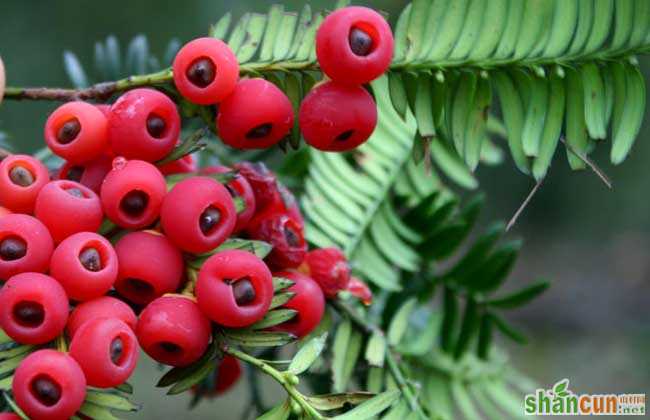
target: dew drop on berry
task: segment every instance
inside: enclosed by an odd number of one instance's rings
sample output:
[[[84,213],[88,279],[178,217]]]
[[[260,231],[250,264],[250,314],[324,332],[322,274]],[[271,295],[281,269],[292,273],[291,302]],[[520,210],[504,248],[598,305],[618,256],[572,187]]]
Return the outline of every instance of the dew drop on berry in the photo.
[[[35,328],[42,324],[44,320],[45,314],[43,306],[37,302],[27,301],[23,301],[14,306],[13,311],[13,316],[15,321],[22,326],[29,328]]]
[[[127,215],[135,217],[141,215],[147,206],[149,199],[148,195],[142,191],[134,190],[126,194],[122,199],[120,203],[120,207]]]
[[[221,214],[219,210],[213,207],[208,207],[200,216],[199,221],[199,225],[201,230],[203,234],[208,234],[219,222],[221,218]]]
[[[22,166],[15,166],[10,170],[9,175],[10,180],[16,185],[24,187],[27,187],[34,183],[34,177],[32,173],[26,168]]]
[[[102,264],[101,257],[97,249],[93,248],[87,248],[81,252],[79,256],[79,259],[84,268],[90,271],[95,272],[102,270]]]
[[[272,131],[273,125],[270,123],[265,123],[260,125],[259,125],[250,130],[246,135],[247,138],[252,139],[257,139],[266,137]]]
[[[0,241],[0,259],[7,261],[12,261],[17,260],[25,256],[27,252],[27,246],[26,242],[22,239],[17,237],[8,237]]]
[[[81,166],[73,166],[68,170],[65,178],[68,180],[74,181],[76,182],[80,182],[85,170],[85,168]]]
[[[352,51],[355,55],[360,56],[367,56],[372,51],[373,43],[372,37],[368,33],[357,27],[353,27],[350,31],[349,36],[349,44]]]
[[[256,295],[255,290],[249,278],[245,277],[236,281],[232,285],[233,295],[238,306],[243,306],[252,303],[255,299]]]
[[[77,118],[73,118],[64,123],[59,129],[56,137],[57,141],[61,144],[68,144],[76,139],[81,129],[81,126]]]
[[[124,349],[124,345],[122,340],[120,337],[116,337],[111,343],[110,348],[110,354],[111,360],[115,365],[119,365],[120,360],[123,354]]]
[[[166,124],[164,119],[156,114],[151,113],[147,119],[147,130],[150,135],[155,138],[162,138],[165,132],[166,128]]]
[[[194,60],[187,70],[186,73],[187,78],[195,85],[201,88],[205,88],[214,80],[216,73],[216,69],[214,63],[209,58],[201,57]]]
[[[126,167],[127,163],[128,163],[127,159],[121,156],[117,156],[119,157],[114,158],[112,162],[112,168],[115,170],[120,170]]]
[[[46,375],[38,375],[31,381],[31,391],[35,398],[44,405],[49,407],[54,405],[61,399],[61,388],[56,382]]]

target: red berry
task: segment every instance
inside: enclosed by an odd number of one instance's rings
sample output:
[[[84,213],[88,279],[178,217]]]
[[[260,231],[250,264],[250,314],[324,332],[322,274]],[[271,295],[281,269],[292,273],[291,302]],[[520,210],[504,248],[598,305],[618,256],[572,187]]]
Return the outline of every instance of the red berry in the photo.
[[[246,79],[239,82],[231,95],[220,104],[217,118],[218,136],[229,146],[240,149],[256,149],[267,148],[277,143],[285,137],[293,126],[294,118],[292,104],[286,95],[272,83],[260,78]]]
[[[370,94],[362,86],[348,86],[333,82],[328,82],[314,88],[305,98],[300,106],[299,121],[301,132],[306,142],[317,149],[325,151],[344,151],[352,149],[365,142],[374,131],[377,121],[377,111],[376,106]]]
[[[49,230],[55,242],[58,243],[71,235],[80,232],[93,232],[98,230],[102,224],[103,214],[100,200],[96,193],[90,189],[76,182],[64,180],[51,182],[42,188],[38,196],[35,207],[35,215]]]
[[[0,218],[0,281],[6,280],[18,273],[27,272],[44,272],[48,269],[54,246],[52,238],[46,227],[36,218],[20,214],[9,214]]]
[[[381,15],[373,10],[365,7],[354,6],[339,9],[327,16],[319,27],[316,38],[316,51],[318,60],[323,72],[333,80],[352,85],[360,85],[371,81],[382,75],[388,68],[392,59],[394,47],[394,39],[389,25]]]
[[[233,199],[240,198],[244,201],[244,208],[237,213],[237,221],[233,233],[237,233],[243,230],[247,225],[255,213],[255,197],[252,188],[246,178],[240,174],[236,174],[234,179],[228,182],[225,186]],[[223,166],[212,166],[202,169],[201,173],[206,175],[213,174],[230,172],[233,169]]]
[[[133,160],[125,163],[122,159],[116,158],[113,164],[114,168],[108,174],[103,182],[100,195],[105,214],[113,222],[122,227],[130,229],[138,229],[148,226],[158,218],[163,199],[166,193],[167,186],[164,178],[158,169],[153,165],[145,161]]]
[[[107,126],[107,118],[96,106],[83,102],[77,101],[67,103],[56,109],[47,120],[45,127],[45,139],[48,146],[55,154],[70,162],[79,163],[91,161],[97,158],[106,151],[108,145]]]
[[[111,105],[109,104],[99,104],[95,105],[95,107],[100,110],[105,117],[108,118],[110,115],[110,111]]]
[[[266,166],[263,162],[241,162],[234,165],[234,168],[248,181],[253,191],[256,206],[255,213],[262,211],[274,201],[277,188],[277,178]]]
[[[190,101],[202,105],[209,105],[218,103],[225,99],[234,89],[239,76],[239,64],[235,55],[227,44],[218,39],[205,37],[196,39],[188,43],[181,48],[174,59],[173,66],[174,83],[181,94]]]
[[[89,232],[81,232],[67,238],[55,249],[51,260],[50,273],[64,288],[69,298],[78,301],[84,301],[100,297],[111,289],[117,277],[118,271],[118,262],[117,255],[110,242],[100,235]]]
[[[182,174],[191,173],[197,171],[197,163],[195,159],[192,155],[187,155],[179,159],[171,162],[161,166],[159,166],[159,169],[163,175],[168,176],[166,175]]]
[[[299,266],[304,259],[307,252],[307,246],[304,236],[304,231],[303,227],[299,221],[295,220],[286,213],[276,212],[271,209],[265,211],[258,216],[256,216],[250,224],[247,231],[252,238],[270,243],[273,247],[273,251],[264,259],[268,264],[277,269],[294,268]]]
[[[347,289],[350,281],[350,268],[346,257],[338,248],[325,248],[308,251],[305,261],[309,275],[318,283],[327,297],[334,298],[341,291]]]
[[[201,357],[209,344],[211,333],[210,321],[203,315],[194,301],[189,298],[177,295],[161,297],[150,303],[142,312],[137,326],[137,335],[140,345],[147,354],[155,360],[161,363],[173,366],[185,366],[192,363]]]
[[[16,403],[33,420],[63,420],[72,417],[79,409],[85,400],[86,392],[86,381],[83,372],[77,362],[67,354],[49,349],[43,349],[35,352],[26,357],[16,369],[12,385],[12,390]]]
[[[0,207],[0,217],[10,214],[12,214],[13,213],[9,210],[3,207]]]
[[[0,413],[0,420],[21,420],[21,418],[19,416],[14,413],[10,413],[4,412],[6,413]]]
[[[352,276],[350,279],[347,290],[354,296],[360,300],[363,304],[368,306],[372,304],[373,296],[372,292],[366,283],[356,277]]]
[[[296,199],[292,192],[278,181],[277,185],[277,189],[272,202],[266,210],[281,213],[285,213],[300,225],[300,226],[304,228],[304,218],[301,212]]]
[[[179,286],[183,275],[184,265],[181,252],[164,236],[157,233],[143,231],[129,233],[120,239],[114,247],[117,254],[119,263],[119,272],[115,287],[119,293],[131,301],[138,304],[145,304],[166,293],[174,292]]]
[[[111,171],[113,158],[106,153],[95,160],[81,164],[75,164],[67,162],[60,168],[58,175],[58,179],[78,182],[91,189],[99,195],[102,183],[107,174]]]
[[[177,183],[165,197],[161,211],[161,222],[164,232],[174,244],[185,251],[197,254],[204,253],[216,248],[230,236],[234,229],[237,218],[237,214],[230,194],[224,186],[212,178],[202,177],[193,177]]]
[[[242,375],[242,369],[239,360],[234,357],[229,355],[225,355],[219,364],[215,372],[215,394],[220,395],[224,393],[234,386]]]
[[[72,339],[70,346],[70,354],[79,364],[85,375],[88,385],[101,388],[109,388],[117,386],[125,382],[132,374],[137,364],[139,349],[135,334],[127,324],[116,318],[99,318],[91,320],[82,325]]]
[[[197,302],[203,313],[218,324],[228,327],[243,327],[251,324],[263,318],[269,308],[274,291],[271,273],[263,261],[251,253],[239,250],[229,250],[214,254],[204,264],[200,271],[196,287]]]
[[[110,145],[115,155],[122,156],[128,159],[139,159],[152,162],[163,158],[171,152],[179,138],[181,122],[176,106],[172,100],[162,93],[153,89],[141,88],[129,91],[122,95],[111,107],[110,116],[108,120]]]
[[[41,162],[31,156],[23,155],[10,155],[0,162],[0,205],[14,212],[23,213],[32,213],[37,196],[41,189],[49,182],[50,178],[48,170]]]
[[[137,317],[131,308],[124,302],[116,298],[108,296],[102,296],[102,297],[84,302],[78,305],[72,312],[69,317],[66,328],[68,337],[73,338],[77,330],[86,322],[94,319],[108,316],[119,319],[125,323],[135,332],[137,321]]]
[[[273,329],[288,332],[300,338],[306,336],[318,326],[322,318],[325,307],[325,299],[322,291],[317,283],[311,278],[298,272],[290,271],[287,271],[274,274],[276,276],[287,278],[295,282],[287,291],[296,293],[287,303],[283,305],[283,308],[296,310],[298,312],[294,318],[273,328]]]
[[[68,299],[64,290],[58,282],[51,277],[38,273],[21,273],[8,280],[0,291],[0,325],[9,337],[22,344],[40,344],[48,342],[57,337],[63,330],[66,324],[68,315]]]

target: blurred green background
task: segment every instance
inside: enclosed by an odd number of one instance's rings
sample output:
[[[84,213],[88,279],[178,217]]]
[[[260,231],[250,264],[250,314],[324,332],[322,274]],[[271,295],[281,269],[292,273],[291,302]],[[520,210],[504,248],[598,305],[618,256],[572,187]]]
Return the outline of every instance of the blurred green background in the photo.
[[[646,111],[645,123],[631,155],[623,165],[613,168],[608,162],[609,145],[600,145],[593,157],[615,183],[610,191],[591,172],[573,173],[569,171],[563,150],[559,149],[549,176],[510,235],[526,238],[526,245],[510,282],[513,287],[542,276],[553,280],[553,287],[546,295],[525,309],[512,313],[511,319],[530,334],[530,345],[523,347],[509,346],[516,365],[545,387],[564,377],[571,379],[571,389],[577,392],[646,392],[650,387],[650,204],[650,111]],[[62,51],[73,50],[84,63],[91,63],[94,42],[114,33],[123,44],[138,34],[146,34],[154,54],[161,56],[168,41],[175,36],[183,42],[206,33],[209,26],[228,10],[237,18],[247,11],[266,11],[270,1],[161,0],[115,0],[109,3],[73,0],[39,1],[2,0],[0,7],[0,54],[6,63],[8,86],[68,86],[62,63]],[[484,221],[509,218],[533,186],[532,180],[517,172],[510,160],[498,168],[479,167],[478,175],[488,198]],[[15,144],[23,151],[31,152],[42,145],[42,125],[56,104],[7,101],[0,106],[0,129],[9,132]],[[184,396],[164,398],[153,386],[160,373],[152,363],[145,361],[134,381],[138,391],[136,399],[145,404],[145,410],[134,416],[142,418],[185,418],[188,398]],[[234,418],[249,401],[241,383],[236,391],[221,399],[201,404],[194,418]],[[366,3],[395,15],[406,1],[376,0]],[[284,0],[287,10],[298,10],[305,2]],[[650,59],[641,58],[642,68],[650,82]],[[311,1],[316,9],[332,6],[330,1]]]

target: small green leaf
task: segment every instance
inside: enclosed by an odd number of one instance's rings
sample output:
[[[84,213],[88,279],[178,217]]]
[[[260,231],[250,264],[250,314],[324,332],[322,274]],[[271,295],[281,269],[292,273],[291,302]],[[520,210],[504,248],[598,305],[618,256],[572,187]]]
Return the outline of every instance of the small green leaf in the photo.
[[[275,309],[282,306],[292,299],[294,297],[296,293],[292,292],[283,292],[285,293],[281,293],[275,294],[271,302],[269,309]]]
[[[365,353],[365,357],[368,362],[369,366],[379,367],[383,367],[386,353],[387,347],[386,339],[383,333],[379,330],[375,330],[371,336],[368,342]]]
[[[149,59],[149,48],[147,38],[143,35],[138,35],[132,39],[132,40],[128,47],[126,65],[127,71],[131,74],[145,74],[147,71],[147,63]]]
[[[284,290],[294,285],[294,282],[286,278],[278,277],[273,277],[274,292],[275,291],[276,292]]]
[[[502,309],[510,309],[522,306],[531,301],[543,293],[550,286],[550,282],[542,280],[536,283],[511,294],[502,297],[489,300],[486,303],[490,306]]]
[[[417,305],[417,298],[411,298],[401,306],[391,321],[388,329],[387,338],[389,345],[396,345],[400,343],[405,333],[409,323],[409,318]]]
[[[494,313],[490,313],[489,315],[494,324],[497,328],[500,331],[506,336],[516,342],[520,344],[526,344],[527,340],[525,336],[520,332],[509,324],[503,318],[498,315]]]
[[[290,320],[295,317],[298,311],[291,309],[278,309],[267,312],[263,319],[253,324],[249,328],[253,330],[260,330],[279,325]]]
[[[258,417],[257,416],[257,420],[287,420],[291,414],[291,410],[289,404],[285,401],[278,405],[274,407],[274,408]]]
[[[351,392],[349,393],[329,394],[306,397],[307,401],[316,409],[320,411],[328,411],[343,408],[347,405],[358,405],[374,397],[375,393],[365,392]]]
[[[343,380],[345,365],[352,333],[352,325],[350,320],[347,318],[341,322],[336,331],[332,350],[333,352],[332,370],[334,381],[334,388],[338,390],[343,390],[346,384],[342,384]]]
[[[127,412],[133,412],[137,411],[141,408],[132,402],[127,398],[121,395],[102,391],[94,391],[88,390],[86,393],[86,397],[85,402],[87,402],[110,409]]]
[[[479,325],[479,315],[476,300],[470,297],[466,303],[465,311],[454,353],[455,358],[458,359],[464,355],[471,341],[478,329]]]
[[[88,79],[82,65],[75,54],[69,51],[64,51],[64,62],[65,70],[69,78],[74,86],[79,89],[88,87],[89,85]]]
[[[216,359],[217,353],[217,348],[213,343],[202,357],[194,363],[188,366],[180,367],[175,367],[171,369],[160,379],[156,385],[156,387],[167,387],[189,377],[193,374],[203,365]]]
[[[323,335],[312,339],[299,350],[292,360],[292,361],[287,370],[295,375],[299,375],[305,371],[318,359],[324,348],[328,334],[324,333]]]
[[[172,162],[182,158],[187,155],[191,154],[204,148],[206,144],[203,140],[207,135],[207,130],[204,128],[195,131],[193,134],[177,147],[166,157],[156,162],[156,165],[161,166]]]
[[[89,402],[85,402],[79,410],[78,412],[86,416],[95,420],[119,420],[118,417],[114,416],[108,408],[100,406],[94,404]]]
[[[487,359],[492,341],[493,333],[493,319],[489,316],[484,314],[481,319],[479,330],[478,342],[477,347],[478,347],[477,352],[478,356],[482,359]]]
[[[399,399],[401,392],[397,390],[387,391],[376,396],[371,399],[366,401],[357,407],[341,415],[332,418],[336,420],[363,420],[370,419],[377,415],[388,408]]]
[[[124,383],[115,387],[116,390],[129,394],[133,394],[133,386],[127,382],[124,382]]]
[[[443,294],[443,318],[441,330],[441,346],[444,351],[449,352],[453,349],[455,341],[457,319],[458,317],[458,307],[457,298],[453,290],[445,286]]]
[[[272,347],[281,346],[290,343],[297,338],[293,335],[288,333],[278,332],[256,331],[236,329],[228,329],[223,331],[228,339],[235,344],[247,347]]]
[[[232,17],[231,13],[229,11],[219,19],[216,24],[211,27],[209,33],[210,37],[221,39],[223,39],[227,33],[231,23]]]

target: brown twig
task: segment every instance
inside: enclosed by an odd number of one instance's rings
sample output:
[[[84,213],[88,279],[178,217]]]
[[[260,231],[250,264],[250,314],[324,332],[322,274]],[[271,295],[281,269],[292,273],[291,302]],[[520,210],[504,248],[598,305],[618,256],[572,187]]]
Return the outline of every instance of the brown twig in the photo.
[[[514,225],[523,211],[527,206],[543,182],[543,178],[537,182],[524,201],[517,210],[506,226],[506,232],[510,230]]]

